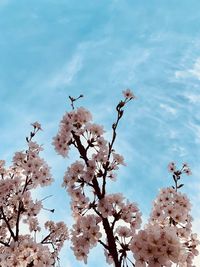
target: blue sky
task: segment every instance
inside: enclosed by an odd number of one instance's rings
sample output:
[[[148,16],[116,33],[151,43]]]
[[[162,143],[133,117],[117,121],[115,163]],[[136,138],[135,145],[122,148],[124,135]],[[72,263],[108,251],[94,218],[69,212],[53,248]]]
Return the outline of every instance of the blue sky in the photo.
[[[136,101],[129,104],[119,129],[116,149],[124,155],[128,167],[120,168],[118,180],[108,189],[113,192],[123,191],[130,200],[138,202],[145,219],[148,218],[152,202],[160,188],[172,184],[166,168],[168,162],[174,160],[180,165],[185,161],[189,163],[193,172],[193,177],[184,177],[185,187],[183,191],[187,193],[193,203],[194,227],[197,232],[200,221],[199,203],[200,199],[200,71],[200,2],[196,0],[141,1],[131,0],[72,1],[64,0],[36,0],[24,1],[0,0],[0,114],[1,136],[0,157],[10,162],[14,152],[25,147],[25,137],[30,129],[30,123],[37,120],[41,122],[44,129],[36,139],[44,145],[44,157],[52,167],[52,171],[55,181],[54,185],[48,189],[37,191],[38,196],[53,193],[53,197],[47,201],[47,206],[54,206],[56,210],[55,219],[71,223],[68,197],[60,186],[65,169],[76,158],[76,154],[72,153],[70,159],[64,160],[56,155],[51,145],[52,137],[56,134],[59,121],[65,111],[71,109],[67,100],[68,95],[78,96],[81,92],[85,97],[79,101],[80,105],[87,107],[94,115],[95,122],[104,125],[109,138],[111,124],[115,117],[115,105],[121,97],[121,91],[126,88],[131,88],[137,97]],[[63,253],[61,267],[84,266],[81,262],[76,262],[68,246]],[[100,254],[98,246],[89,258],[88,266],[105,266],[104,260],[96,262],[96,255]]]

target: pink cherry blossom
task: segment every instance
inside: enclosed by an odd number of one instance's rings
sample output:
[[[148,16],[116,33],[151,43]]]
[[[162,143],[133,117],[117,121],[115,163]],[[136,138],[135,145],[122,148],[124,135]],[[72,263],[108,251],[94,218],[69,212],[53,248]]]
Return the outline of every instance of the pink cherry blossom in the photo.
[[[125,98],[130,99],[135,98],[135,97],[131,90],[129,89],[127,89],[123,91],[123,94]]]
[[[191,225],[192,218],[190,215],[191,205],[187,196],[178,190],[184,185],[180,183],[182,173],[190,175],[191,171],[187,164],[183,164],[182,169],[178,170],[174,162],[169,163],[168,169],[172,174],[175,185],[171,187],[161,189],[159,194],[154,202],[148,224],[141,231],[141,213],[136,203],[130,202],[120,193],[110,194],[107,191],[107,184],[115,180],[117,176],[116,171],[120,165],[125,165],[123,156],[117,153],[114,148],[118,124],[123,115],[126,104],[136,96],[128,89],[122,92],[126,100],[121,100],[116,107],[117,115],[117,119],[112,125],[112,133],[111,140],[106,140],[104,136],[105,131],[103,126],[93,123],[91,113],[83,108],[74,109],[73,101],[77,100],[71,97],[73,111],[64,114],[57,134],[53,140],[53,144],[57,153],[65,157],[72,147],[77,150],[80,159],[71,164],[67,169],[64,175],[63,186],[71,198],[71,204],[72,212],[75,222],[71,231],[72,250],[78,260],[82,260],[87,263],[88,256],[91,249],[99,243],[103,246],[107,263],[112,264],[116,267],[129,266],[144,267],[148,266],[153,267],[169,267],[173,264],[178,264],[183,267],[186,262],[188,267],[192,266],[193,259],[198,253],[196,248],[199,243],[197,238],[192,232]]]
[[[37,240],[37,233],[42,230],[42,226],[39,221],[38,216],[43,208],[43,202],[40,200],[33,200],[31,194],[32,189],[34,189],[39,186],[45,186],[53,182],[50,172],[50,169],[46,162],[40,156],[40,152],[43,148],[31,140],[39,129],[41,131],[41,125],[37,123],[33,124],[34,129],[30,134],[30,138],[26,138],[28,147],[25,151],[16,152],[13,158],[13,165],[7,169],[5,166],[5,161],[0,161],[1,178],[0,183],[1,188],[0,197],[0,265],[3,267],[11,267],[9,266],[24,267],[37,266],[46,267],[55,266],[56,262],[58,258],[58,254],[68,236],[68,230],[63,222],[56,223],[47,221],[44,226],[48,231],[47,235],[41,240]],[[25,223],[28,227],[27,234],[21,234],[21,229]]]

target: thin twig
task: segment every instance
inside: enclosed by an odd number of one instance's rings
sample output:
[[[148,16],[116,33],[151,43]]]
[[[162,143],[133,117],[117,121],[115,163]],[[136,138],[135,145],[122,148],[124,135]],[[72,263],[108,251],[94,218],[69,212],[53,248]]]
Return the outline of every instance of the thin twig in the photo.
[[[78,96],[80,97],[74,98],[70,96],[69,97],[69,98],[71,102],[71,106],[74,111],[74,102],[78,100],[79,98],[83,97],[82,93],[81,95]]]

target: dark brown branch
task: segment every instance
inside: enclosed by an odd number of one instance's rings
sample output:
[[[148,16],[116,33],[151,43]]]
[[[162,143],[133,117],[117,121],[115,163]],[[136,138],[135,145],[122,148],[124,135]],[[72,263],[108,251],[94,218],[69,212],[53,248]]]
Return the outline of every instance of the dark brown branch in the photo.
[[[2,213],[3,217],[4,220],[11,235],[14,240],[16,241],[16,238],[13,231],[12,230],[10,225],[4,213],[3,208],[2,206],[0,209]]]
[[[109,161],[113,147],[114,141],[115,143],[116,135],[117,135],[116,131],[119,121],[123,115],[123,110],[121,109],[125,104],[125,102],[121,101],[117,106],[116,108],[117,112],[117,119],[115,123],[113,123],[112,128],[113,131],[111,143],[110,141],[109,146],[109,150],[107,160],[107,162],[104,169],[103,179],[102,190],[102,194],[104,197],[105,193],[106,179],[106,178],[108,170],[109,165]]]
[[[121,209],[119,212],[113,215],[114,217],[114,219],[112,223],[111,228],[113,230],[116,222],[120,219],[120,214],[122,211]]]
[[[27,174],[24,186],[22,193],[23,194],[26,190],[26,188],[30,180],[28,182],[28,178],[29,178]]]
[[[49,233],[41,242],[41,244],[46,244],[47,243],[46,239],[47,241],[49,237],[50,239],[50,237],[53,232],[53,231]]]
[[[88,161],[87,152],[85,148],[82,144],[79,136],[76,135],[74,131],[72,131],[72,134],[74,139],[76,143],[76,146],[80,154],[80,157],[84,160],[87,167],[89,166],[88,163]],[[93,187],[99,199],[102,199],[102,196],[98,182],[95,176],[92,181]]]
[[[107,218],[103,218],[102,220],[106,235],[107,235],[108,244],[108,248],[109,252],[112,257],[114,262],[115,262],[115,267],[120,267],[120,264],[118,258],[118,254],[114,236],[112,229]],[[72,131],[72,134],[74,139],[76,143],[77,148],[80,154],[80,157],[85,161],[86,165],[87,167],[88,165],[88,161],[86,149],[84,147],[81,142],[80,137],[75,134],[76,133]],[[103,197],[103,195],[101,193],[97,179],[94,177],[92,181],[93,187],[98,198],[98,199],[102,199]],[[110,152],[111,154],[111,150],[110,148]],[[114,144],[114,141],[113,142]],[[44,240],[43,241],[44,243]]]
[[[115,267],[121,267],[118,257],[118,255],[115,239],[113,232],[110,226],[109,222],[107,218],[104,218],[103,221],[103,225],[105,230],[106,236],[107,234],[108,248],[109,252],[112,257],[115,264]]]
[[[4,242],[0,240],[0,244],[5,245],[3,246],[9,247],[9,244]]]
[[[104,248],[108,250],[109,249],[107,245],[103,242],[100,240],[97,241],[104,247]]]
[[[72,131],[72,134],[74,139],[76,143],[76,147],[78,150],[80,154],[80,156],[83,160],[84,159],[85,162],[88,167],[88,160],[86,150],[82,144],[79,136],[76,135],[74,131]]]
[[[23,203],[20,199],[19,203],[17,216],[16,225],[16,241],[18,239],[19,231],[19,223],[21,211],[23,211]]]

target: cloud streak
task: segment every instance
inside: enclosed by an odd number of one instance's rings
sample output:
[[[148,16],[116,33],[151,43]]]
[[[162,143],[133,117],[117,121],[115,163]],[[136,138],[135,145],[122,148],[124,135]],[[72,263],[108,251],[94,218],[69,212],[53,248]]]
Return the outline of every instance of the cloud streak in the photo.
[[[200,80],[200,58],[197,58],[194,64],[193,64],[192,68],[187,69],[179,71],[176,71],[175,73],[175,77],[179,79],[184,78],[184,79],[187,78],[194,78]]]
[[[48,80],[46,84],[47,87],[60,88],[58,87],[66,86],[70,85],[73,81],[82,67],[82,59],[81,55],[77,53],[78,54],[73,55],[69,62],[60,70],[59,69],[58,73],[54,74],[53,77]]]

